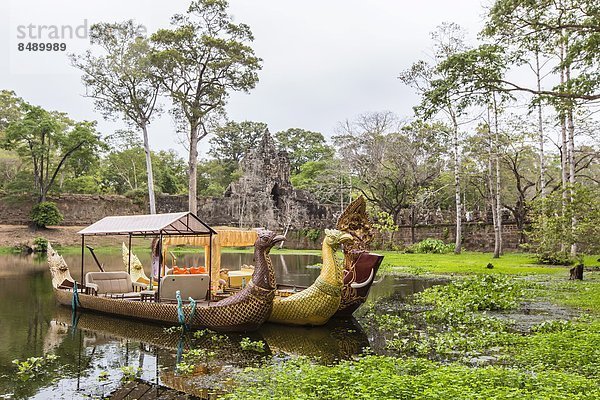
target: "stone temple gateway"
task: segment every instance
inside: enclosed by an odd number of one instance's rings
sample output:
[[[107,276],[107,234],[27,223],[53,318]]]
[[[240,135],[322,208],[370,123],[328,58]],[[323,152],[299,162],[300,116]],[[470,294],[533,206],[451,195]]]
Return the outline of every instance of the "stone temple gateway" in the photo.
[[[283,229],[322,228],[334,226],[340,210],[334,206],[320,204],[311,193],[293,188],[290,181],[290,163],[286,152],[277,150],[274,139],[266,129],[258,145],[250,151],[241,162],[242,175],[237,181],[230,184],[222,198],[199,199],[198,215],[205,215],[212,224],[220,224],[244,227],[262,226],[273,229]]]

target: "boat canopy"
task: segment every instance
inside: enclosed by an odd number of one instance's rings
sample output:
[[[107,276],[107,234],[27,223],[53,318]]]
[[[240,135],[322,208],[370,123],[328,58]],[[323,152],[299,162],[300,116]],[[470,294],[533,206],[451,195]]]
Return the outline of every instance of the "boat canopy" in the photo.
[[[192,213],[188,211],[175,213],[143,215],[115,216],[106,217],[85,228],[77,233],[84,236],[105,235],[153,236],[166,235],[164,236],[176,235],[180,236],[193,235],[213,235],[218,233]]]
[[[251,229],[245,230],[232,227],[215,227],[217,235],[212,235],[211,237],[187,236],[181,236],[175,235],[163,237],[163,259],[166,259],[167,252],[169,246],[186,245],[204,247],[205,260],[209,260],[211,280],[211,290],[214,295],[219,290],[219,275],[221,267],[221,247],[242,247],[253,246],[258,236],[256,229]]]

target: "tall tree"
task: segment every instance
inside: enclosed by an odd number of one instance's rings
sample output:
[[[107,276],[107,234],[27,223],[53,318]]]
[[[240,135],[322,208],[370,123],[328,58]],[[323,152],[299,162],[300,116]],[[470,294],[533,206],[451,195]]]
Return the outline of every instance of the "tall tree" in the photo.
[[[351,194],[352,187],[350,176],[347,171],[348,169],[348,163],[339,158],[331,158],[333,159],[318,161],[309,161],[301,165],[299,172],[291,177],[291,182],[294,188],[299,189],[306,190],[312,193],[320,203],[327,204],[339,204],[340,210],[344,210],[344,205],[352,201]]]
[[[100,47],[103,54],[95,56],[90,49],[82,55],[70,55],[72,64],[83,72],[82,80],[86,88],[86,96],[94,99],[95,108],[103,113],[105,118],[114,119],[119,115],[124,116],[127,121],[142,131],[146,165],[146,171],[150,213],[156,214],[154,179],[148,135],[148,126],[157,110],[156,104],[159,86],[151,74],[150,53],[150,44],[143,34],[145,28],[130,20],[119,23],[101,23],[92,25],[90,29],[90,43]]]
[[[508,94],[497,90],[493,83],[505,74],[506,66],[505,61],[497,47],[492,45],[483,45],[477,48],[453,54],[438,65],[438,70],[442,72],[444,76],[458,86],[456,93],[471,105],[478,105],[487,109],[486,129],[488,141],[488,159],[490,202],[492,210],[495,238],[494,258],[498,258],[502,251],[502,211],[500,161],[501,156],[500,147],[500,140],[499,117],[503,104],[510,98]],[[495,181],[493,186],[491,181]]]
[[[207,123],[211,115],[222,109],[225,104],[230,91],[242,91],[247,92],[255,86],[258,80],[257,72],[260,68],[260,59],[256,57],[253,50],[248,44],[253,38],[250,28],[244,24],[235,24],[227,13],[228,2],[224,0],[200,0],[192,2],[186,14],[177,14],[172,19],[173,29],[161,29],[152,35],[151,39],[155,47],[152,57],[155,77],[160,83],[162,88],[171,98],[175,107],[173,113],[181,124],[187,125],[189,150],[188,165],[188,173],[189,211],[197,213],[197,172],[198,142],[208,134]]]
[[[427,197],[425,195],[439,175],[443,167],[444,142],[448,129],[440,124],[426,124],[421,121],[417,121],[409,125],[401,126],[394,114],[385,112],[363,115],[353,122],[348,121],[341,125],[339,133],[333,138],[339,151],[342,165],[346,165],[355,179],[355,187],[372,203],[378,208],[391,216],[395,224],[400,224],[403,210],[408,211],[408,221],[413,229],[417,221],[417,213]]]
[[[2,133],[7,127],[10,123],[18,120],[22,117],[24,110],[23,108],[24,102],[21,98],[17,97],[15,92],[7,90],[0,90],[0,138]]]
[[[416,109],[417,113],[427,118],[431,118],[441,112],[448,118],[452,133],[452,141],[454,168],[455,207],[456,218],[455,223],[455,253],[459,254],[461,250],[462,238],[462,222],[463,208],[461,202],[461,173],[460,169],[461,161],[461,150],[459,130],[460,119],[471,102],[469,98],[460,93],[460,87],[442,71],[438,67],[444,60],[453,55],[465,50],[466,46],[464,42],[464,32],[460,26],[450,23],[439,26],[431,35],[434,42],[434,66],[424,61],[415,62],[408,70],[402,72],[399,77],[402,82],[414,88],[421,95],[421,103]]]
[[[550,89],[542,89],[502,77],[496,83],[499,89],[507,91],[519,91],[540,95],[571,100],[592,101],[600,99],[600,54],[597,50],[600,31],[600,11],[597,1],[593,0],[562,1],[546,0],[535,1],[523,0],[496,0],[489,12],[488,19],[483,33],[494,38],[509,37],[514,42],[521,43],[520,50],[531,46],[532,42],[545,43],[558,49],[566,34],[569,38],[569,45],[561,61],[563,65],[570,65],[572,70],[577,70],[579,74],[574,74]]]

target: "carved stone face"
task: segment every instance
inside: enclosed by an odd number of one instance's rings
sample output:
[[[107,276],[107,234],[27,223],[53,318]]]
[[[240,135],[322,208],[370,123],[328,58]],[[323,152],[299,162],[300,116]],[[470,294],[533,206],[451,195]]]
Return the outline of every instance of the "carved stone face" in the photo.
[[[339,248],[340,245],[353,241],[353,237],[349,234],[339,230],[333,230],[325,229],[325,237],[324,241],[329,245],[334,248]]]

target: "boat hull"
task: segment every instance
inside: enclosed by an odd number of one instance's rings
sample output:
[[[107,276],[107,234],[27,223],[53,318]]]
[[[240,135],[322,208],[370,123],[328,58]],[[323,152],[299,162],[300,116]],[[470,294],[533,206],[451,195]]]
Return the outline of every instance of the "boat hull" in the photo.
[[[208,328],[216,331],[227,332],[242,332],[256,330],[265,322],[271,312],[274,292],[264,293],[264,289],[248,287],[246,292],[237,294],[238,298],[224,304],[214,303],[207,305],[198,305],[192,316],[192,307],[188,304],[182,307],[187,325],[194,329]],[[169,303],[135,301],[97,296],[82,293],[78,293],[78,309],[112,315],[127,318],[141,320],[168,325],[179,325],[178,308],[177,304]],[[55,297],[60,304],[67,306],[72,306],[73,292],[68,290],[54,289]]]
[[[273,303],[273,312],[269,318],[269,322],[291,325],[306,325],[317,326],[324,325],[335,314],[339,307],[341,294],[341,288],[334,286],[323,281],[318,277],[314,284],[308,288],[291,296],[283,298],[277,297]]]

